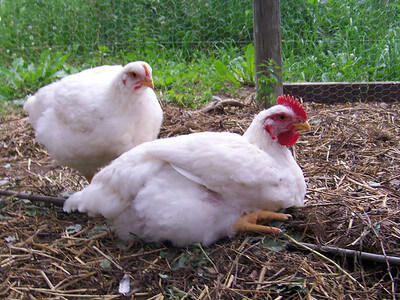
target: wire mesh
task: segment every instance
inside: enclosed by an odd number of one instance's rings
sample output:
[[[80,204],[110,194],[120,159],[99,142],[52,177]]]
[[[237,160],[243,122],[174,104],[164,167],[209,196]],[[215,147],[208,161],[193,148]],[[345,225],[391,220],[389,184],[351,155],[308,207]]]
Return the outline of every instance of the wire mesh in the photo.
[[[117,1],[105,0],[0,0],[0,63],[7,68],[19,58],[34,62],[47,53],[69,53],[76,64],[86,61],[107,52],[110,61],[118,61],[120,56],[125,53],[135,53],[144,57],[150,52],[174,49],[181,51],[183,60],[190,60],[194,53],[204,53],[208,55],[217,55],[221,49],[242,48],[253,41],[253,16],[251,0],[194,0],[190,1],[176,0],[121,0]],[[281,2],[282,51],[283,63],[283,78],[285,82],[341,82],[400,81],[400,24],[400,1],[374,0],[349,0],[345,1],[315,0],[306,1],[292,0]]]
[[[252,26],[251,1],[232,0],[228,1],[190,1],[170,0],[156,1],[140,0],[136,1],[124,0],[116,1],[100,0],[74,0],[70,1],[58,0],[43,1],[37,0],[30,1],[24,0],[16,2],[9,0],[3,0],[1,22],[3,29],[11,25],[14,30],[3,30],[2,48],[8,54],[23,52],[40,53],[43,49],[54,48],[66,51],[78,50],[83,54],[90,54],[104,47],[114,52],[123,51],[143,51],[145,47],[159,46],[164,47],[175,47],[193,49],[208,49],[210,45],[225,45],[229,44],[242,45],[252,41]]]

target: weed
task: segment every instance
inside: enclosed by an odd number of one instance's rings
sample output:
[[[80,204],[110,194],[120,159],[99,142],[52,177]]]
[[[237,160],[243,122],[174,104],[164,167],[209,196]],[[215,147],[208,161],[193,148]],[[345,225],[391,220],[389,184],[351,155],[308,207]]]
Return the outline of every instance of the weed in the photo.
[[[45,50],[40,57],[39,61],[36,63],[29,63],[20,57],[15,58],[12,62],[9,68],[0,67],[0,78],[3,84],[0,85],[1,94],[0,97],[6,97],[3,95],[12,95],[13,99],[18,99],[23,98],[28,94],[34,92],[37,88],[52,82],[67,75],[67,74],[76,72],[76,69],[65,62],[69,56],[68,54],[55,53],[54,55]]]
[[[156,88],[163,101],[174,102],[187,106],[199,106],[210,100],[215,92],[226,87],[225,82],[232,83],[235,88],[241,85],[255,84],[254,49],[251,44],[253,32],[251,1],[232,0],[228,1],[218,0],[205,2],[200,0],[186,1],[169,0],[163,1],[110,1],[54,0],[50,1],[32,0],[2,0],[0,4],[0,103],[25,97],[47,83],[85,68],[105,64],[122,64],[139,59],[147,61],[153,66]],[[400,80],[400,26],[398,22],[400,5],[396,2],[369,0],[324,1],[310,0],[281,1],[282,51],[282,75],[284,81],[357,81]],[[258,83],[265,87],[275,79],[266,75],[261,77]]]
[[[239,55],[232,59],[225,62],[225,63],[218,59],[213,62],[214,67],[219,78],[223,82],[225,81],[238,84],[239,83],[245,85],[255,85],[255,67],[254,48],[253,44],[249,44],[244,50],[244,55]]]
[[[277,71],[280,72],[279,68],[273,59],[271,59],[265,64],[260,64],[261,70],[258,79],[258,98],[259,102],[265,102],[265,106],[267,107],[271,105],[275,104],[275,100],[278,95],[274,95],[274,87],[279,86],[279,81]]]

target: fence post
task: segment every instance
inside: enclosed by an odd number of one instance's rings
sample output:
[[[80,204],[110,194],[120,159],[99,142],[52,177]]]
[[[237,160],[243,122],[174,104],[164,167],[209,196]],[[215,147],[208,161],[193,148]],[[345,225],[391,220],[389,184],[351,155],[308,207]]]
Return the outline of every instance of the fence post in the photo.
[[[280,9],[279,0],[253,0],[253,21],[255,58],[256,80],[257,98],[260,104],[266,107],[272,105],[271,100],[275,100],[275,97],[283,94],[282,74],[281,43]],[[269,62],[272,58],[275,64],[272,71]]]

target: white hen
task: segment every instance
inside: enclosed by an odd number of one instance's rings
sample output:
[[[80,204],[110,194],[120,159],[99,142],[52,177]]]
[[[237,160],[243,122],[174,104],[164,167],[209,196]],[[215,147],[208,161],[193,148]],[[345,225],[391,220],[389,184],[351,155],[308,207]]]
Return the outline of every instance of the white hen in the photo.
[[[119,157],[95,176],[89,186],[71,196],[64,204],[64,211],[69,212],[76,210],[94,215],[101,214],[112,221],[112,228],[119,237],[125,240],[130,240],[138,237],[148,242],[157,242],[168,240],[178,246],[199,242],[207,245],[224,236],[231,236],[235,233],[245,231],[256,231],[268,233],[280,233],[279,229],[257,224],[260,219],[272,219],[287,220],[289,216],[273,212],[280,209],[302,204],[306,190],[303,174],[286,145],[291,145],[295,143],[299,135],[298,131],[309,129],[306,113],[298,101],[288,96],[278,98],[276,106],[259,113],[243,136],[231,133],[221,133],[205,132],[158,140],[142,144]]]
[[[37,140],[46,147],[49,153],[59,164],[71,167],[79,171],[90,181],[93,176],[98,169],[123,153],[140,144],[157,138],[163,118],[162,110],[153,89],[152,69],[146,62],[138,61],[130,63],[125,66],[103,66],[85,70],[79,73],[71,75],[39,89],[33,96],[29,97],[24,106],[25,111],[29,114],[29,122],[34,127]]]

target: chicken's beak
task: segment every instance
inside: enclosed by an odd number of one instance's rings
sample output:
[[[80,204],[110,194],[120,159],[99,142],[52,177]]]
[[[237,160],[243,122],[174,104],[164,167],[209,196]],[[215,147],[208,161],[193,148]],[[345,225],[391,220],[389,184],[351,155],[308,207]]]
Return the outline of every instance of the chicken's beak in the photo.
[[[297,131],[306,131],[311,129],[311,128],[308,122],[306,121],[302,122],[301,122],[293,124],[293,128]]]
[[[154,84],[152,78],[148,76],[146,76],[144,81],[139,82],[143,85],[151,88],[154,89]]]

